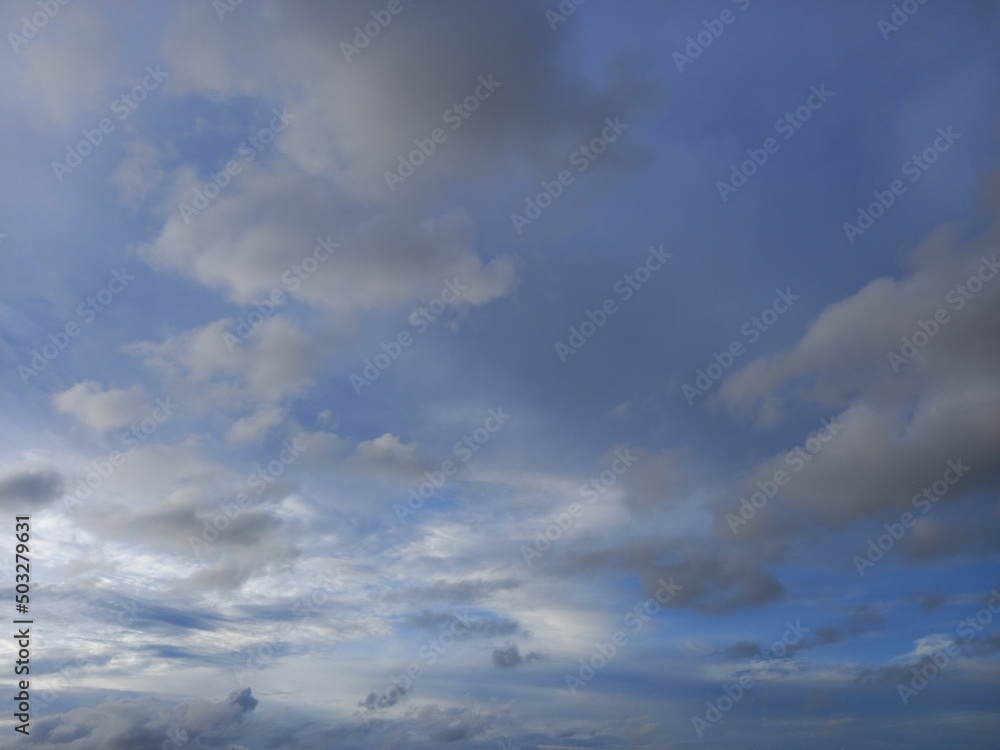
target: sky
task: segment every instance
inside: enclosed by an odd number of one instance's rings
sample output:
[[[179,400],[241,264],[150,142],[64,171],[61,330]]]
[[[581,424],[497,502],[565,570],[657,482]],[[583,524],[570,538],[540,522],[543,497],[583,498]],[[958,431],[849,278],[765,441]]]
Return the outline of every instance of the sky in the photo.
[[[30,617],[30,673],[15,679],[16,647],[4,645],[5,696],[29,681],[27,720],[9,696],[0,715],[1,746],[77,750],[333,748],[992,749],[1000,743],[1000,337],[1000,8],[986,0],[824,3],[399,0],[188,0],[172,3],[13,0],[1,6],[0,103],[0,415],[0,582],[11,619]],[[30,612],[15,612],[17,532],[27,534]]]

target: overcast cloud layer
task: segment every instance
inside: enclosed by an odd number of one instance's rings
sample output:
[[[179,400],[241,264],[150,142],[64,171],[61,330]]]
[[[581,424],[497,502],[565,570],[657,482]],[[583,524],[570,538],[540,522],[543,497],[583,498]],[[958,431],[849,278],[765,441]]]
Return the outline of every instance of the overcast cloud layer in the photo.
[[[31,735],[17,735],[9,701],[0,713],[1,745],[76,750],[182,748],[740,748],[995,749],[1000,743],[1000,76],[1000,8],[987,0],[827,3],[394,0],[379,2],[189,0],[165,3],[12,0],[0,7],[3,169],[0,205],[0,510],[0,585],[14,615],[14,515],[31,515]]]

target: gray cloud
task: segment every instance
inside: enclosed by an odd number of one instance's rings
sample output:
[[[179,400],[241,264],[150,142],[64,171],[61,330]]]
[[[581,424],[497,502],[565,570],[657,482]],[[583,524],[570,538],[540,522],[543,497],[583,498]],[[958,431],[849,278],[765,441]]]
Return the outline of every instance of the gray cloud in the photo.
[[[42,465],[30,467],[12,468],[0,474],[0,507],[10,512],[23,512],[27,513],[44,506],[59,498],[63,492],[64,482],[62,474],[53,466]]]
[[[974,468],[953,492],[958,498],[1000,477],[1000,390],[994,377],[1000,358],[994,323],[1000,313],[1000,280],[985,281],[976,296],[956,304],[948,293],[983,266],[982,257],[993,258],[1000,224],[995,223],[967,242],[947,231],[932,235],[910,256],[910,273],[901,279],[879,278],[822,312],[790,351],[757,359],[725,379],[718,398],[735,412],[781,414],[796,406],[827,409],[844,427],[781,491],[783,501],[831,525],[840,526],[853,519],[906,506],[914,492],[940,478],[948,459],[961,459]],[[894,374],[888,352],[900,353],[902,337],[911,337],[940,307],[950,314],[933,338]],[[777,470],[790,468],[781,455],[760,464],[745,484],[769,480]]]
[[[521,628],[516,620],[502,617],[494,619],[485,617],[475,618],[458,618],[455,614],[424,610],[418,614],[407,616],[406,621],[407,625],[433,632],[440,632],[452,625],[457,626],[452,630],[457,640],[472,638],[501,636],[515,633]]]
[[[357,702],[358,707],[364,711],[369,713],[379,711],[385,708],[395,705],[404,698],[409,691],[404,687],[395,686],[385,690],[381,693],[371,692],[362,700]]]
[[[249,688],[231,691],[222,701],[192,700],[166,707],[160,700],[149,697],[108,700],[95,707],[79,707],[57,716],[36,719],[32,726],[32,746],[47,750],[57,748],[72,750],[160,750],[171,737],[179,744],[192,750],[202,750],[245,737],[239,727],[246,715],[258,705]]]
[[[932,612],[936,610],[947,601],[947,596],[940,593],[918,593],[913,595],[919,602],[922,611],[927,612]]]
[[[473,579],[466,579],[458,582],[438,581],[428,586],[408,590],[391,594],[389,598],[410,601],[416,599],[454,603],[458,604],[483,600],[488,598],[498,591],[513,590],[521,584],[515,579],[508,578],[495,580]]]
[[[508,643],[501,647],[495,648],[492,653],[492,662],[495,668],[499,668],[512,669],[522,664],[537,660],[541,658],[541,654],[537,652],[530,652],[524,655],[520,655],[518,644]]]
[[[754,642],[748,641],[740,641],[735,644],[723,650],[723,654],[728,658],[733,659],[742,659],[751,657],[757,655],[760,651],[760,645]]]
[[[643,578],[647,592],[654,595],[659,586],[659,578],[668,575],[672,576],[680,586],[679,592],[665,605],[669,607],[687,607],[707,614],[720,615],[734,610],[757,607],[781,600],[785,593],[785,587],[769,572],[751,567],[747,561],[737,562],[700,556],[684,559],[663,569],[646,573]]]

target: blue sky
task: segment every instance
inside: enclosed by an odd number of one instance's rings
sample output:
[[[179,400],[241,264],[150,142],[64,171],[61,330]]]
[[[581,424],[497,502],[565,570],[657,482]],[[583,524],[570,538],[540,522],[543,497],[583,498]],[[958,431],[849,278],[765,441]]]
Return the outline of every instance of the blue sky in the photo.
[[[997,733],[1000,442],[998,224],[1000,212],[1000,18],[993,3],[811,4],[739,2],[294,2],[189,0],[178,4],[10,2],[4,6],[2,235],[0,504],[12,526],[2,585],[14,597],[13,516],[31,514],[33,646],[31,736],[16,741],[44,748],[518,747],[529,748],[995,748]]]

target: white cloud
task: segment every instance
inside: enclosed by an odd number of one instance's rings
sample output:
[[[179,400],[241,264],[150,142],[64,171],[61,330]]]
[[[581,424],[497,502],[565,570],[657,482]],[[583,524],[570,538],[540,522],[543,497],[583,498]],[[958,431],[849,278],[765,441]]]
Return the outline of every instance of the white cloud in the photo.
[[[278,407],[267,407],[240,419],[233,424],[227,432],[227,439],[233,442],[251,442],[257,440],[271,428],[282,424],[285,414],[284,410]]]
[[[179,400],[195,409],[232,408],[244,410],[249,407],[273,404],[288,394],[300,393],[311,383],[315,349],[312,341],[287,317],[276,315],[260,322],[242,342],[235,341],[235,322],[229,318],[167,337],[161,342],[136,342],[125,347],[126,351],[142,358],[144,364],[159,372],[176,387]],[[227,343],[227,335],[234,337]]]
[[[404,444],[399,437],[390,433],[386,433],[376,438],[360,442],[357,447],[351,462],[357,469],[377,475],[395,475],[405,477],[418,476],[423,467],[416,455],[416,443]]]
[[[127,390],[119,389],[102,390],[99,383],[92,381],[83,381],[65,391],[55,394],[52,398],[53,407],[62,414],[70,414],[95,431],[100,432],[134,423],[141,419],[145,410],[145,396],[141,386],[133,386]]]

